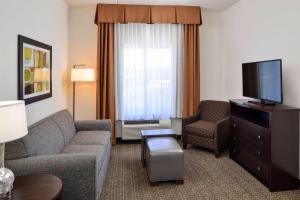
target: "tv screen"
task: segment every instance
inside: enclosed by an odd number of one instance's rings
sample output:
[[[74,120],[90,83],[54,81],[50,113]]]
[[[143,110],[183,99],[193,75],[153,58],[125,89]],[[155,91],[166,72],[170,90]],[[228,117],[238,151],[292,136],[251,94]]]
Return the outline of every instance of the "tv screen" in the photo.
[[[279,58],[279,60],[261,61],[260,62],[244,63],[242,65],[243,81],[243,94],[244,96],[271,102],[282,103],[283,99],[282,98],[282,62]]]

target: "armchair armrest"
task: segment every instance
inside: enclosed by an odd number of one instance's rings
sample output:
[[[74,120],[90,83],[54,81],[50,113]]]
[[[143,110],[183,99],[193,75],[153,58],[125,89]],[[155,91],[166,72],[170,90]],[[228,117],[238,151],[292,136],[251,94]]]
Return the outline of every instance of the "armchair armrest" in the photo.
[[[218,149],[222,149],[224,147],[228,145],[229,139],[229,117],[227,117],[217,122],[216,123],[217,127],[216,140],[218,148]]]
[[[182,118],[182,133],[184,129],[186,125],[187,125],[196,121],[200,120],[200,112],[198,112],[198,113],[192,116],[184,118]]]
[[[96,191],[95,192],[96,178],[96,155],[88,153],[83,153],[81,154],[66,154],[48,155],[38,156],[6,161],[6,166],[10,169],[17,175],[31,174],[46,173],[53,174],[57,176],[62,179],[63,184],[63,188],[61,196],[62,199],[95,199]]]
[[[112,125],[111,120],[105,119],[103,120],[89,120],[77,121],[75,122],[75,126],[77,131],[91,131],[95,130],[104,131],[112,131]]]
[[[182,118],[182,134],[181,132],[182,138],[183,148],[187,148],[186,147],[187,134],[185,134],[185,126],[189,124],[199,120],[200,118],[200,112],[198,112],[198,113],[192,116],[184,118]]]

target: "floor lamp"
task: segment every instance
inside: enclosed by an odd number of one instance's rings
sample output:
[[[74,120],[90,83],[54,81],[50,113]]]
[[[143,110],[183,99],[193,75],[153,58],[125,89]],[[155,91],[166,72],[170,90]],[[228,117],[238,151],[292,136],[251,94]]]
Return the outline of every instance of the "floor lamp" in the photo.
[[[95,76],[94,69],[92,68],[76,68],[78,67],[82,67],[85,65],[74,65],[74,66],[71,72],[71,80],[73,83],[73,120],[75,120],[75,94],[76,90],[75,85],[76,82],[91,82],[95,81]]]

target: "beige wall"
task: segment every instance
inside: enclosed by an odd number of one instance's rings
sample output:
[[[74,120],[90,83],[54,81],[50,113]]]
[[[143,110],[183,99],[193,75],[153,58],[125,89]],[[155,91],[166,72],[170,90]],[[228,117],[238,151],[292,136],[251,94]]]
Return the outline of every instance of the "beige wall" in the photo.
[[[223,34],[223,48],[222,52],[223,58],[223,66],[224,70],[223,75],[224,80],[223,85],[224,96],[226,99],[233,98],[242,97],[242,90],[241,63],[246,62],[281,58],[283,62],[283,81],[284,103],[293,106],[300,107],[300,81],[299,77],[300,71],[300,61],[299,57],[300,47],[300,38],[299,40],[300,30],[299,22],[300,16],[300,1],[294,0],[252,0],[250,1],[241,1],[236,4],[224,12],[223,21],[224,21]]]
[[[203,10],[202,16],[204,21],[202,26],[200,28],[200,48],[201,80],[201,99],[220,99],[222,92],[222,86],[220,83],[221,76],[220,41],[221,35],[220,31],[221,23],[221,12]],[[69,37],[69,61],[71,65],[84,63],[95,67],[97,63],[96,53],[97,49],[97,27],[94,23],[93,24],[96,6],[85,6],[81,7],[71,7],[69,13]],[[96,111],[96,103],[95,101],[96,87],[95,83],[80,83],[76,89],[76,113],[76,119],[95,119]],[[72,110],[72,102],[70,102],[70,110]]]
[[[6,1],[1,1],[0,10],[0,22],[1,26],[0,31],[0,42],[1,46],[0,51],[0,101],[5,100],[15,100],[18,96],[17,85],[18,81],[17,62],[17,35],[20,34],[45,43],[51,45],[53,49],[53,97],[26,106],[28,122],[29,125],[59,110],[67,108],[67,101],[68,97],[67,93],[68,89],[68,83],[66,77],[68,69],[68,8],[64,0],[28,0],[24,1],[14,0],[8,0]]]
[[[300,18],[300,1],[296,0],[250,0],[248,1],[240,1],[224,12],[223,20],[224,24],[222,32],[223,42],[222,53],[223,59],[222,63],[223,73],[223,94],[225,99],[236,98],[242,97],[242,78],[241,63],[246,62],[281,58],[283,62],[283,82],[284,104],[300,108],[300,56],[300,28],[299,24]]]
[[[87,6],[85,7],[74,7],[70,8],[69,17],[69,61],[70,65],[81,64],[85,64],[88,66],[96,67],[97,61],[96,52],[97,54],[97,26],[93,23],[95,14],[96,6]],[[93,83],[76,83],[76,113],[75,115],[77,120],[90,119],[96,119],[96,82]],[[70,98],[69,108],[72,112],[72,98]],[[70,97],[72,97],[72,93],[70,93]]]
[[[221,48],[222,12],[202,10],[202,15],[203,23],[200,27],[200,96],[201,100],[208,100],[206,99],[215,100],[219,100],[223,98],[222,93],[223,95],[222,86],[222,77],[221,54]]]

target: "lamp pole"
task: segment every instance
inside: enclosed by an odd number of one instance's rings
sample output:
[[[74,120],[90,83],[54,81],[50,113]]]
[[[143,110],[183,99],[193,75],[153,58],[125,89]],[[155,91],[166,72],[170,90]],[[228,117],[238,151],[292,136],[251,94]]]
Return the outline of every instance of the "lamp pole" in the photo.
[[[75,121],[75,80],[73,83],[73,121]],[[75,64],[74,67],[72,68],[75,68]]]
[[[77,81],[73,81],[73,119],[75,122],[75,94],[76,90],[75,88],[76,84],[75,86],[76,82]],[[81,67],[86,65],[82,64],[80,65],[73,65],[73,69],[75,69],[77,67]]]

